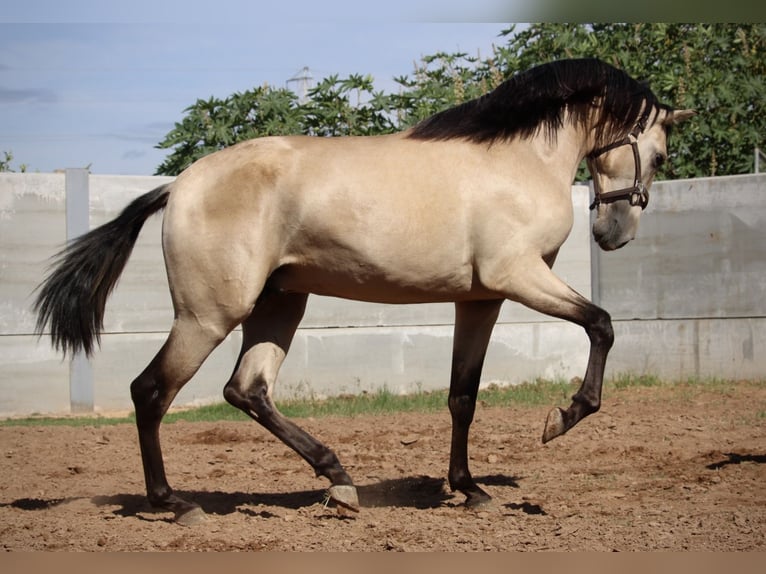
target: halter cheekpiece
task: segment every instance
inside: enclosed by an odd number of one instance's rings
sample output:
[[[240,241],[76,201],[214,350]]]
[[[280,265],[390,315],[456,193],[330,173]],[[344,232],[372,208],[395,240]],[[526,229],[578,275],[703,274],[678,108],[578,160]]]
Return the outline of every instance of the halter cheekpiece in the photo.
[[[637,141],[638,137],[645,129],[645,119],[641,118],[630,133],[622,139],[597,149],[589,154],[590,159],[594,159],[613,149],[626,145],[630,145],[633,153],[635,168],[634,182],[632,186],[602,193],[599,188],[598,179],[594,177],[595,196],[589,210],[594,210],[600,203],[610,203],[620,200],[628,200],[631,206],[640,206],[642,210],[646,208],[649,198],[648,192],[641,179],[641,161]]]

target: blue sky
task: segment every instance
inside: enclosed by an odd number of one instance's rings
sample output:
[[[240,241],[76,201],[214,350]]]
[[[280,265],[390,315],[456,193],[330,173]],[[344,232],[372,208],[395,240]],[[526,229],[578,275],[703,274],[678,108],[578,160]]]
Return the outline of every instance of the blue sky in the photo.
[[[412,73],[414,61],[438,51],[463,51],[487,55],[507,24],[469,22],[477,19],[498,20],[497,0],[473,0],[470,14],[435,0],[418,4],[397,0],[381,4],[335,0],[294,0],[289,3],[224,0],[209,2],[133,0],[129,3],[88,0],[28,0],[17,6],[4,6],[0,20],[0,150],[14,153],[13,168],[25,163],[30,171],[46,172],[61,168],[89,166],[97,174],[152,175],[167,151],[153,149],[196,98],[220,97],[266,83],[279,87],[306,65],[318,80],[331,74],[372,73],[379,88],[394,89],[393,76]]]

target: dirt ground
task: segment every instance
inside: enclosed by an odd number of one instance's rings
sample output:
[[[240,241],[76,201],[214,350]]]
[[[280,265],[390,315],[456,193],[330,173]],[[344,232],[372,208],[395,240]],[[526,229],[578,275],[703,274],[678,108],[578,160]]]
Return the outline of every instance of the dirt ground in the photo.
[[[0,427],[0,544],[4,550],[165,551],[331,551],[371,551],[708,550],[723,551],[766,550],[766,384],[734,383],[727,387],[686,386],[613,390],[606,395],[602,410],[562,437],[542,446],[540,436],[548,407],[479,407],[471,432],[471,463],[474,477],[494,498],[492,506],[478,511],[465,509],[462,495],[451,493],[446,483],[450,422],[447,410],[433,414],[408,414],[303,420],[299,423],[333,448],[357,483],[363,511],[349,518],[323,503],[326,485],[304,462],[255,423],[176,423],[163,426],[163,443],[169,480],[179,493],[199,503],[209,515],[205,523],[187,528],[172,522],[170,513],[153,511],[146,503],[135,429],[130,425],[84,427]]]

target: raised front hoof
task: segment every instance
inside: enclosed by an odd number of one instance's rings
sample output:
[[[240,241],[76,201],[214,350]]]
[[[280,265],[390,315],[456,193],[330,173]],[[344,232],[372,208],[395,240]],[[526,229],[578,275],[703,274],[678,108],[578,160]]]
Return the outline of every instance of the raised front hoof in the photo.
[[[200,524],[207,520],[207,516],[203,510],[199,506],[193,505],[188,508],[177,510],[173,519],[179,525],[188,527]]]
[[[563,417],[564,413],[561,408],[556,407],[550,411],[547,417],[542,438],[543,445],[544,444],[555,438],[564,434],[567,430]]]
[[[334,485],[328,488],[328,494],[329,500],[333,501],[338,507],[339,513],[343,514],[343,511],[350,511],[354,513],[359,513],[360,509],[357,491],[356,487],[352,485]]]

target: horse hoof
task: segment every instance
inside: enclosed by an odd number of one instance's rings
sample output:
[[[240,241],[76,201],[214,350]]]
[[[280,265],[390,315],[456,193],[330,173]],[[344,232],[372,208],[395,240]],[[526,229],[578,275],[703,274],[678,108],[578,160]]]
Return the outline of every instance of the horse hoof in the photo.
[[[174,519],[176,523],[182,526],[193,526],[205,522],[207,518],[205,513],[199,506],[192,507],[194,508],[177,513]]]
[[[483,496],[471,496],[466,499],[465,503],[465,507],[470,510],[475,511],[486,510],[493,507],[494,503],[493,499],[490,496],[487,495]]]
[[[544,444],[566,432],[565,424],[563,418],[563,411],[557,407],[550,411],[547,417],[542,438],[543,445]]]
[[[339,509],[349,510],[356,513],[360,511],[357,491],[355,486],[351,485],[333,485],[328,490],[329,498],[338,505]]]

